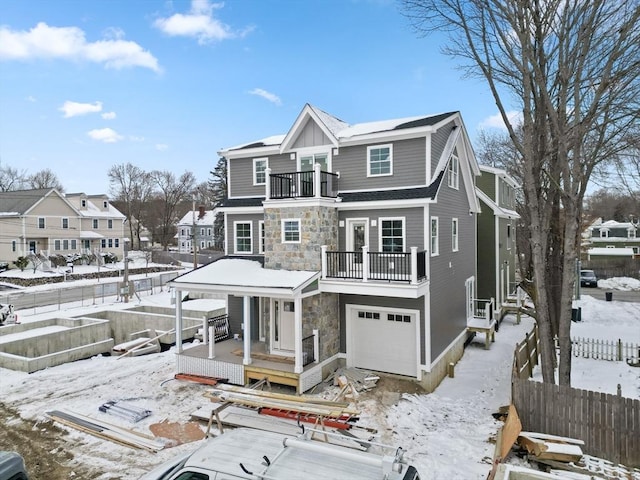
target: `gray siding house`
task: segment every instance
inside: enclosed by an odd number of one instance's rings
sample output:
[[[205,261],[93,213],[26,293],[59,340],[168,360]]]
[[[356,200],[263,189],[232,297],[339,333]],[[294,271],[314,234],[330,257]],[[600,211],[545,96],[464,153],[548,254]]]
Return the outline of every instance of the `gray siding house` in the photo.
[[[480,209],[474,180],[480,173],[460,113],[455,112],[351,125],[307,103],[287,133],[219,151],[228,163],[228,198],[222,209],[225,215],[226,257],[175,279],[170,285],[176,289],[178,328],[183,292],[204,292],[225,295],[231,332],[243,343],[225,341],[178,351],[178,371],[222,377],[239,384],[266,376],[272,381],[293,385],[301,392],[310,389],[340,364],[411,377],[433,390],[445,375],[447,365],[461,358],[469,318],[473,316],[476,270],[476,218]],[[229,352],[228,342],[235,344],[235,358]]]
[[[478,249],[478,270],[477,295],[479,299],[494,299],[496,307],[500,308],[510,294],[514,293],[516,286],[516,278],[517,256],[515,235],[516,231],[516,223],[520,217],[515,208],[518,183],[503,170],[486,166],[480,166],[481,175],[477,180],[476,190],[482,210],[478,217],[477,237]]]

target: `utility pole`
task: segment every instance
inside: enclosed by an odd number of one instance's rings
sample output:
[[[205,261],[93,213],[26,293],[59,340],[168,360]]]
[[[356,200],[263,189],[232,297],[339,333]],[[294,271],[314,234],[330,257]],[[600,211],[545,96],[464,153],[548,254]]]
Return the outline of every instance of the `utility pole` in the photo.
[[[129,297],[129,292],[128,269],[128,251],[129,243],[128,239],[124,239],[124,278],[123,293],[124,303],[128,303]]]
[[[196,240],[196,225],[195,202],[195,196],[193,196],[192,215],[192,238],[193,260],[193,268],[196,269],[197,267],[197,263]]]

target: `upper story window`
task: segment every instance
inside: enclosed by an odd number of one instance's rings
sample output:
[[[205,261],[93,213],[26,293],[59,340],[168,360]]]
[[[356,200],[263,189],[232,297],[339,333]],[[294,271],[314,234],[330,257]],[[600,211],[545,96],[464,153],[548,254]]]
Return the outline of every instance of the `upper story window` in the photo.
[[[390,253],[397,252],[404,252],[405,240],[405,218],[382,218],[379,220],[380,224],[380,245],[381,251]]]
[[[86,199],[82,199],[81,201],[81,205],[84,209],[85,207],[86,209],[87,203]]]
[[[64,229],[68,229],[69,227],[69,219],[67,218],[62,218],[62,228]]]
[[[283,219],[282,222],[282,243],[300,243],[301,239],[300,226],[300,219]]]
[[[17,250],[17,241],[15,240],[13,240],[11,244],[11,246],[12,252],[16,252]]]
[[[438,217],[432,217],[431,220],[430,243],[431,247],[431,256],[439,255],[439,221]]]
[[[103,208],[106,209],[108,208],[108,201],[104,200],[106,201],[103,201]]]
[[[507,225],[507,230],[506,234],[507,240],[506,242],[507,246],[507,250],[509,250],[511,249],[512,241],[512,227],[509,223],[509,225]]]
[[[636,232],[635,228],[630,228],[628,231],[628,238],[636,238]]]
[[[38,220],[38,228],[41,229],[45,229],[46,227],[46,222],[44,217],[39,217]]]
[[[456,253],[459,249],[459,234],[458,236],[459,230],[458,232],[459,223],[457,218],[453,218],[452,221],[452,228],[451,232],[452,236],[452,251]]]
[[[329,171],[328,158],[328,154],[324,153],[316,153],[318,154],[300,155],[300,171],[312,171],[316,163],[320,164],[321,171]]]
[[[607,229],[600,229],[600,238],[608,238],[609,236],[609,230]]]
[[[393,175],[393,148],[392,144],[372,146],[367,147],[367,176],[378,176]]]
[[[459,189],[459,160],[456,154],[452,154],[449,162],[448,171],[448,186],[455,189]]]
[[[203,236],[205,236],[205,228],[201,227],[200,231],[200,235]]]
[[[252,226],[251,222],[234,222],[234,233],[235,239],[234,243],[235,247],[235,253],[252,253]]]
[[[266,170],[268,167],[268,158],[257,158],[253,160],[253,179],[254,185],[266,185]]]
[[[93,229],[98,229],[99,227],[99,220],[97,219],[93,219],[92,222]]]
[[[207,236],[209,236],[209,238],[212,234],[212,230],[211,228],[207,228]]]
[[[113,227],[113,221],[112,219],[108,219],[108,229],[112,229]]]

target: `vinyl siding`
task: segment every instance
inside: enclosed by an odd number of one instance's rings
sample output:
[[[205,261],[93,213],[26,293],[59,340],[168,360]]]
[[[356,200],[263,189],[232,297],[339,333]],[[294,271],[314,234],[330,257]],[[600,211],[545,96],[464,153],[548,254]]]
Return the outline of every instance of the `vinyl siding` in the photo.
[[[398,188],[425,184],[426,154],[425,137],[394,142],[378,142],[367,145],[362,145],[340,148],[338,155],[333,157],[333,172],[340,172],[339,187],[341,191],[358,190],[368,190]],[[393,176],[367,177],[367,146],[384,145],[392,143],[393,147]]]
[[[243,313],[243,297],[237,297],[229,294],[227,304],[227,310],[229,319],[229,323],[231,334],[238,334],[242,335]]]
[[[260,214],[241,215],[239,214],[229,214],[227,217],[227,223],[225,227],[225,230],[227,249],[229,255],[235,255],[234,230],[234,222],[240,221],[243,222],[251,222],[252,226],[252,252],[243,253],[238,255],[258,254],[259,250],[259,221],[264,220],[264,216]]]
[[[424,208],[406,208],[404,209],[386,209],[347,211],[339,212],[339,221],[344,221],[344,226],[339,228],[339,251],[346,251],[347,228],[348,228],[347,220],[354,218],[369,218],[369,250],[372,252],[380,251],[379,238],[380,218],[401,217],[405,217],[405,252],[410,251],[410,247],[417,246],[419,251],[424,249]],[[376,220],[376,226],[371,226],[372,220]]]
[[[495,250],[495,224],[496,218],[492,210],[485,204],[481,203],[482,212],[478,217],[478,259],[477,263],[478,267],[478,276],[476,282],[477,298],[483,299],[487,299],[495,296],[496,275],[495,274],[496,257]]]
[[[431,206],[430,215],[439,217],[439,255],[430,258],[431,264],[430,276],[431,294],[430,312],[431,316],[431,361],[437,358],[466,327],[465,279],[475,275],[476,258],[475,215],[469,215],[469,207],[464,184],[461,178],[459,191],[449,188],[446,183],[442,185],[437,199],[438,203]],[[459,219],[459,250],[452,253],[451,242],[451,220],[454,216]]]
[[[253,186],[253,162],[254,158],[268,158],[268,164],[272,172],[276,173],[291,172],[296,171],[296,160],[290,160],[290,153],[279,155],[273,155],[266,157],[261,156],[245,158],[231,159],[229,162],[229,177],[230,181],[229,188],[229,197],[257,197],[265,195],[265,189],[264,185]]]
[[[308,118],[307,122],[293,144],[293,149],[329,145],[331,145],[331,141],[324,133],[320,127],[312,120]]]
[[[442,127],[436,132],[432,134],[431,147],[431,154],[432,158],[431,165],[431,176],[433,176],[443,151],[451,132],[452,127],[454,126],[454,122],[450,122],[450,123]]]
[[[495,176],[493,173],[482,171],[481,175],[477,179],[476,184],[480,190],[486,194],[489,198],[496,202]]]

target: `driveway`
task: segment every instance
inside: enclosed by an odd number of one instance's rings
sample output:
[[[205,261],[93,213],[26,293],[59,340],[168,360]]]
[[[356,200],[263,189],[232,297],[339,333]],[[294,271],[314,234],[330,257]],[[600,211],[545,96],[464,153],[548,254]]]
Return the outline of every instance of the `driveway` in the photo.
[[[640,302],[640,291],[625,291],[609,289],[582,287],[581,290],[581,296],[588,295],[600,300],[605,300],[605,292],[612,292],[612,301],[636,302]]]

